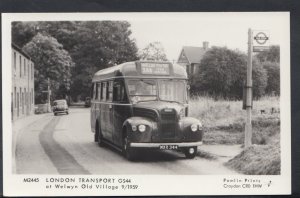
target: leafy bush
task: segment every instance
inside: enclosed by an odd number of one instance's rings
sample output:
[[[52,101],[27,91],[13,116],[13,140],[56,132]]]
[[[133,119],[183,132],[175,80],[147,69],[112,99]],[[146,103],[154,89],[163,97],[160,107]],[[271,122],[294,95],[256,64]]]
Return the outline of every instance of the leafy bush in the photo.
[[[198,72],[193,77],[192,86],[191,86],[193,93],[209,94],[211,96],[216,98],[218,97],[222,97],[226,99],[241,99],[243,92],[243,86],[245,83],[246,79],[247,63],[247,59],[246,55],[240,52],[231,50],[224,47],[213,47],[209,52],[208,50],[201,61]],[[267,77],[265,69],[264,69],[255,58],[253,61],[253,96],[257,98],[261,97],[265,93],[265,89],[267,85]]]
[[[280,61],[280,46],[276,45],[271,45],[273,46],[270,46],[269,50],[264,51],[260,52],[256,55],[256,58],[261,62],[274,62],[279,63]]]
[[[276,95],[280,95],[280,68],[279,63],[273,62],[265,62],[261,64],[263,65],[263,66],[267,72],[267,86],[265,92],[270,95],[274,94]]]

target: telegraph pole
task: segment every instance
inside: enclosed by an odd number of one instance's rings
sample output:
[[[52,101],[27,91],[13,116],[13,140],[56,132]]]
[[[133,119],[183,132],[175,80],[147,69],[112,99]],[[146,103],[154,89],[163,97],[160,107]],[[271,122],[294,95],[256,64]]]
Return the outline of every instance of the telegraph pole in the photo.
[[[245,148],[251,146],[252,142],[252,122],[251,124],[252,116],[252,111],[251,113],[252,107],[252,64],[253,48],[253,44],[252,40],[253,34],[252,30],[249,28],[248,33],[248,52],[247,71],[246,91],[246,115],[245,134],[245,141],[244,139]]]

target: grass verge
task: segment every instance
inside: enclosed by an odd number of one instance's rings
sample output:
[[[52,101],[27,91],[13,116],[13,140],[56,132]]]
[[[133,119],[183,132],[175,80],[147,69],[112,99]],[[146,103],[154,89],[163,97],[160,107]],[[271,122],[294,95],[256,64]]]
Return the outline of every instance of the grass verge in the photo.
[[[232,159],[225,163],[226,166],[236,170],[240,172],[241,173],[249,175],[279,175],[280,173],[281,164],[280,155],[280,147],[277,142],[276,144],[264,145],[253,145],[250,147],[246,149]]]
[[[241,153],[226,163],[227,166],[245,174],[258,175],[275,175],[280,174],[280,122],[279,99],[278,97],[265,97],[258,101],[253,101],[252,120],[252,130],[253,128],[252,142],[254,145],[246,149]],[[239,144],[243,144],[244,140],[245,111],[242,110],[242,101],[232,101],[220,100],[216,101],[207,97],[196,97],[191,100],[190,105],[190,116],[198,118],[204,124],[204,136],[203,140],[204,144],[225,144],[230,145]]]

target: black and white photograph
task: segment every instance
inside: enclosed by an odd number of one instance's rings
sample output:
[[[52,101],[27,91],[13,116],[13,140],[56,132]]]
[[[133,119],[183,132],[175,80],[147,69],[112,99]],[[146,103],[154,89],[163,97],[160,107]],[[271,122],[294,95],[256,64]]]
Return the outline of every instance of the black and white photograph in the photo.
[[[2,14],[3,60],[2,74],[3,92],[3,126],[4,176],[4,191],[9,195],[82,195],[164,195],[279,194],[290,194],[291,179],[290,84],[289,12],[232,13],[223,13],[80,13],[44,13]]]

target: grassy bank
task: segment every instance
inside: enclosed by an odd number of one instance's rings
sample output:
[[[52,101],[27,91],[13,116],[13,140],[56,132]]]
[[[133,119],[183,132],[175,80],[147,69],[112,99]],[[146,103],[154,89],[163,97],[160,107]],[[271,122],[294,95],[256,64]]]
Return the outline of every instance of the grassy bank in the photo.
[[[190,100],[190,116],[198,118],[203,123],[205,132],[204,139],[204,144],[242,144],[244,140],[244,128],[246,111],[242,109],[242,101],[231,101],[221,100],[215,101],[211,98],[205,97],[197,97]],[[279,101],[279,97],[265,97],[258,101],[253,102],[252,118],[253,132],[253,144],[266,144],[271,141],[275,141],[272,138],[276,136],[279,132],[280,124]]]
[[[280,147],[279,143],[275,143],[277,144],[259,145],[253,145],[250,147],[246,149],[232,159],[225,163],[226,166],[236,170],[244,174],[253,175],[276,175],[280,174],[281,165],[280,154]]]
[[[253,101],[252,120],[253,134],[252,141],[254,145],[248,148],[228,162],[225,165],[245,174],[280,174],[280,122],[279,101],[279,97],[265,97],[258,101]],[[197,97],[190,100],[190,116],[195,117],[202,121],[205,131],[203,140],[205,144],[243,144],[244,138],[245,110],[242,110],[242,101],[232,101],[220,100],[216,101],[211,98],[205,97]]]

